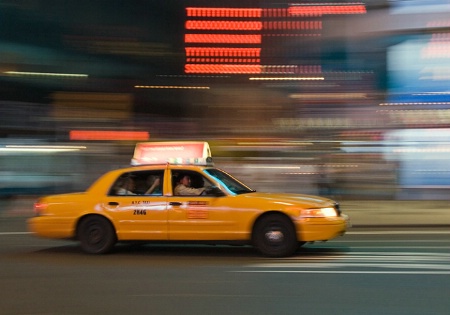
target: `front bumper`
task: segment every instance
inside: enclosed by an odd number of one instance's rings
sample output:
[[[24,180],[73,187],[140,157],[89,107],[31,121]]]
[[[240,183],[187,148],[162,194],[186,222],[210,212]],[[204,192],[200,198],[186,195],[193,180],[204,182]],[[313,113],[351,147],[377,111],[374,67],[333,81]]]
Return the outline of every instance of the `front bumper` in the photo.
[[[297,239],[300,241],[308,242],[319,241],[326,241],[344,235],[347,230],[351,225],[348,215],[343,214],[339,217],[327,218],[311,218],[303,219],[296,221]]]

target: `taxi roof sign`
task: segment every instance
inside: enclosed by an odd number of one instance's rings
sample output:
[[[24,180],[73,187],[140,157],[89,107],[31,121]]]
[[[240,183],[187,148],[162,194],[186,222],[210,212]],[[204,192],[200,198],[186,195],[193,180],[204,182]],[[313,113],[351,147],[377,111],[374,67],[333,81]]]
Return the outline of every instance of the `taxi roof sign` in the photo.
[[[211,151],[208,143],[199,141],[173,141],[168,142],[145,142],[137,143],[135,149],[133,157],[131,161],[131,165],[146,165],[165,164],[167,163],[172,164],[195,165],[212,165]]]

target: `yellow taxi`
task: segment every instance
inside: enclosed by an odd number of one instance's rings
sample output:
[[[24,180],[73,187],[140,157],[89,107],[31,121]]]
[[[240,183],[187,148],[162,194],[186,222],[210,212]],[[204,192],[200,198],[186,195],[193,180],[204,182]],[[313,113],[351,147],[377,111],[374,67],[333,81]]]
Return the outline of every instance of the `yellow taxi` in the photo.
[[[35,216],[27,221],[29,230],[41,237],[59,239],[71,239],[79,241],[82,249],[90,254],[102,254],[111,251],[117,242],[137,241],[154,242],[192,242],[210,244],[249,244],[255,246],[264,256],[279,257],[292,255],[299,247],[307,242],[330,240],[345,233],[348,226],[348,217],[342,213],[335,201],[317,196],[296,194],[268,193],[257,192],[224,171],[212,165],[209,145],[205,142],[147,142],[137,144],[132,161],[132,166],[108,172],[102,176],[84,192],[46,196],[38,199],[34,206]]]

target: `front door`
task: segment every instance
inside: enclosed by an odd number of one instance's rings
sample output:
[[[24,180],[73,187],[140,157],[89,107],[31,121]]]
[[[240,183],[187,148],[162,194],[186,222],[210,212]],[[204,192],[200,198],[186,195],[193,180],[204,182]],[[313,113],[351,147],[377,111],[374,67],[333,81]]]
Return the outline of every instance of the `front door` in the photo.
[[[234,240],[242,238],[242,234],[238,233],[237,217],[232,214],[236,213],[226,204],[232,196],[210,196],[205,193],[201,194],[194,194],[193,190],[191,195],[175,195],[177,191],[189,193],[189,189],[175,189],[176,185],[188,185],[196,189],[201,189],[213,185],[213,183],[200,173],[190,170],[177,170],[178,174],[174,174],[174,196],[167,196],[168,206],[168,221],[169,229],[168,231],[170,240]],[[186,180],[185,176],[189,176],[189,180]]]

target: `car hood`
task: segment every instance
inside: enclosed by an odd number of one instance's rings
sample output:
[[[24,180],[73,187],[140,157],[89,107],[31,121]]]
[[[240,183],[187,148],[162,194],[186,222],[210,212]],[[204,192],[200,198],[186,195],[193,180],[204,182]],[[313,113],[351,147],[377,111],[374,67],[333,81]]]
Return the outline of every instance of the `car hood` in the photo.
[[[263,200],[270,203],[277,204],[283,203],[287,205],[301,205],[305,207],[318,207],[331,206],[335,204],[336,202],[330,199],[318,196],[302,194],[276,193],[254,192],[238,196],[248,199]]]

